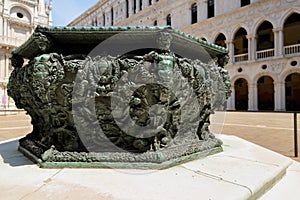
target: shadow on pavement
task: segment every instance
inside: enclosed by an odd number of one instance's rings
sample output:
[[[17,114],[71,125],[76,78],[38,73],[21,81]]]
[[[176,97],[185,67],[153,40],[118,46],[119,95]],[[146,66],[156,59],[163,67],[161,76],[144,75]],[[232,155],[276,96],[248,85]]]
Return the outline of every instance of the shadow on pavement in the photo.
[[[18,151],[19,139],[19,138],[16,139],[11,140],[7,141],[4,141],[0,143],[0,165],[5,164],[7,164],[13,167],[28,165],[30,165],[34,164],[21,153]]]

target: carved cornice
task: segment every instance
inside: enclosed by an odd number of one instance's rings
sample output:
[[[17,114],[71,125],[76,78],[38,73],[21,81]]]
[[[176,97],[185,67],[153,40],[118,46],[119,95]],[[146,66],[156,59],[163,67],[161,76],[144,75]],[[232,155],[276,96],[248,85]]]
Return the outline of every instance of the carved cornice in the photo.
[[[24,21],[12,18],[8,18],[7,20],[10,24],[14,25],[12,24],[17,25],[22,27],[33,28],[35,27],[27,21]]]
[[[36,6],[37,5],[37,1],[35,0],[11,0],[13,1],[27,5],[32,6]]]

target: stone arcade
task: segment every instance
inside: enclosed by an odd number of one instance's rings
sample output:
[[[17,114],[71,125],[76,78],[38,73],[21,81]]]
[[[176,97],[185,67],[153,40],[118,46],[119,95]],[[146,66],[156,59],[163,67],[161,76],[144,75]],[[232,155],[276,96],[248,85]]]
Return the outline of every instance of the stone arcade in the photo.
[[[14,68],[9,81],[8,93],[14,100],[18,108],[25,109],[32,119],[33,131],[20,140],[19,150],[43,167],[107,167],[152,169],[165,168],[182,162],[222,151],[221,142],[209,130],[210,116],[217,109],[221,109],[230,95],[230,77],[223,67],[228,61],[227,50],[169,27],[50,27],[38,26],[28,41],[13,51],[12,63]],[[29,59],[28,64],[23,65],[25,59]]]

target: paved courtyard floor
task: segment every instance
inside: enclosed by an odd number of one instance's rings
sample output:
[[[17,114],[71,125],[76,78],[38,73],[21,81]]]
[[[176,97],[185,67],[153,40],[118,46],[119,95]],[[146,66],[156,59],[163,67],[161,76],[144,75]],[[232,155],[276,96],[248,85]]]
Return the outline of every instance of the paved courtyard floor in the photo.
[[[289,157],[297,161],[300,161],[300,157],[294,157],[294,144],[293,113],[267,112],[218,112],[212,119],[212,124],[211,130],[216,133],[220,134],[233,135],[237,136],[281,154]],[[8,115],[4,115],[4,113],[0,113],[0,141],[23,136],[31,132],[32,128],[30,121],[31,120],[29,116],[25,115],[25,111]],[[300,135],[300,114],[298,114],[298,135]],[[299,149],[300,147],[299,137],[298,141]]]

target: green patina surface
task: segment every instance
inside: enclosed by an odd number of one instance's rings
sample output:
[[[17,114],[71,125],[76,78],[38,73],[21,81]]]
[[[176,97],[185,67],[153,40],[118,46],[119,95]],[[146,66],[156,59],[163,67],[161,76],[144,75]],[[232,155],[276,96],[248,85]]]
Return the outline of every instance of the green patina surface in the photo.
[[[19,147],[19,151],[20,151],[33,161],[43,168],[67,168],[65,167],[72,168],[102,168],[125,169],[135,169],[150,170],[148,169],[155,170],[160,170],[164,169],[188,162],[196,159],[203,158],[207,156],[212,155],[216,153],[222,152],[222,147],[217,147],[192,154],[184,156],[174,159],[159,163],[143,162],[45,162],[29,151],[22,147]]]
[[[62,47],[61,44],[74,44],[74,40],[80,49],[80,45],[86,43],[92,43],[97,44],[102,41],[113,35],[123,32],[136,32],[132,34],[138,35],[136,34],[146,35],[150,32],[155,32],[163,30],[167,30],[171,33],[175,35],[180,37],[181,42],[195,43],[202,46],[206,50],[210,53],[212,57],[218,54],[227,54],[229,50],[222,47],[208,42],[201,39],[185,33],[169,26],[127,26],[89,27],[85,26],[81,27],[52,26],[44,26],[38,25],[36,29],[34,34],[22,45],[13,51],[13,54],[22,56],[23,57],[31,59],[42,52],[38,45],[37,40],[38,32],[46,36],[50,36],[47,43],[50,46],[41,50],[45,53],[54,52],[60,53],[56,51],[52,51],[51,46],[55,50],[57,50],[56,46]]]
[[[25,109],[32,119],[33,131],[20,140],[20,151],[43,167],[96,167],[154,169],[164,168],[221,151],[222,142],[209,131],[210,116],[217,109],[221,109],[230,94],[230,77],[223,67],[228,61],[228,50],[168,27],[48,27],[38,26],[28,41],[13,51],[12,63],[15,68],[11,75],[8,86],[8,93],[14,100],[18,108]],[[23,67],[24,58],[31,60]],[[104,42],[106,48],[100,48]]]

